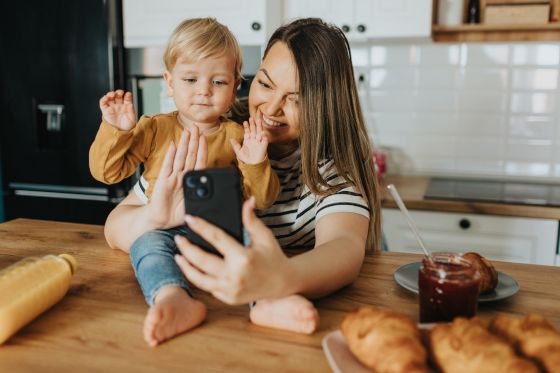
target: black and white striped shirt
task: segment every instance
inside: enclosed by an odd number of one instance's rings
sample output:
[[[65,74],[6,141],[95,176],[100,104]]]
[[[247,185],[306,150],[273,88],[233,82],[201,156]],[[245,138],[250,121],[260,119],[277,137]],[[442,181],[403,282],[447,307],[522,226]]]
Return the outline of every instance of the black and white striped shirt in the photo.
[[[311,193],[303,183],[302,176],[300,150],[280,160],[270,160],[273,169],[278,175],[281,186],[281,191],[273,205],[267,209],[257,211],[257,214],[273,232],[282,247],[298,248],[312,248],[315,243],[315,227],[318,220],[331,213],[346,212],[356,213],[369,218],[369,211],[367,203],[353,187],[349,186],[333,194],[326,196],[317,196]],[[319,165],[321,174],[333,186],[339,185],[345,182],[332,168],[333,161],[323,161]]]

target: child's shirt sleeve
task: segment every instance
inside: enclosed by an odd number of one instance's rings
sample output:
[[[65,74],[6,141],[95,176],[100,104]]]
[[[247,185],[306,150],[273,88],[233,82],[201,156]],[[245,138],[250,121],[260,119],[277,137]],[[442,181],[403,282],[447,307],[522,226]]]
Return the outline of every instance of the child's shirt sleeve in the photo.
[[[90,148],[89,155],[89,163],[90,171],[95,179],[106,184],[113,184],[121,181],[133,174],[139,165],[147,159],[149,155],[154,134],[154,128],[151,117],[143,116],[132,130],[128,131],[122,131],[112,126],[104,120],[102,122],[98,131],[95,139]]]
[[[238,161],[238,167],[241,173],[243,181],[243,190],[246,198],[250,197],[251,195],[255,197],[255,207],[258,209],[262,209],[270,207],[276,199],[280,190],[280,184],[277,174],[273,171],[268,156],[263,161],[257,164],[246,164],[239,160]]]

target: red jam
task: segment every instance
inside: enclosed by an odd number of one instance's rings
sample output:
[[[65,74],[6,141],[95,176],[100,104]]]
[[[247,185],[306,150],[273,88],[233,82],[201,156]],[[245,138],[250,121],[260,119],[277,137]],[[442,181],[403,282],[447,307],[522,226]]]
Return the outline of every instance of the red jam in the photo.
[[[445,321],[451,321],[457,316],[472,317],[476,315],[478,300],[480,276],[474,265],[462,258],[460,254],[448,253],[436,253],[432,255],[432,260],[424,258],[418,275],[420,311],[420,322],[427,323]]]

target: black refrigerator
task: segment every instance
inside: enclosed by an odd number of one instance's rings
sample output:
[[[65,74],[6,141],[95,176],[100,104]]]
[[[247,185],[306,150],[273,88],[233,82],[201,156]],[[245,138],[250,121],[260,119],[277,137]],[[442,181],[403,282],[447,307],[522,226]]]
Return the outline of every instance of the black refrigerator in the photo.
[[[2,37],[0,65],[1,103],[0,146],[1,174],[5,219],[9,220],[20,217],[103,224],[108,213],[130,188],[130,180],[111,187],[95,181],[91,176],[88,165],[88,152],[99,125],[101,117],[98,104],[100,97],[109,90],[125,87],[124,56],[122,33],[122,5],[120,0],[90,0],[86,1],[64,0],[28,0],[3,2],[3,20],[0,27]]]

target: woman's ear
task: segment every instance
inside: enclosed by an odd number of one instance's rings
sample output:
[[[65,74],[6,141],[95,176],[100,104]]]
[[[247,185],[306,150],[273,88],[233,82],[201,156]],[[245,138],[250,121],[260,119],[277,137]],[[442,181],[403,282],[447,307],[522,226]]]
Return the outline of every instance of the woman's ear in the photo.
[[[166,83],[166,88],[167,94],[170,98],[171,97],[173,96],[172,77],[171,73],[167,70],[166,70],[163,75],[163,77]]]

